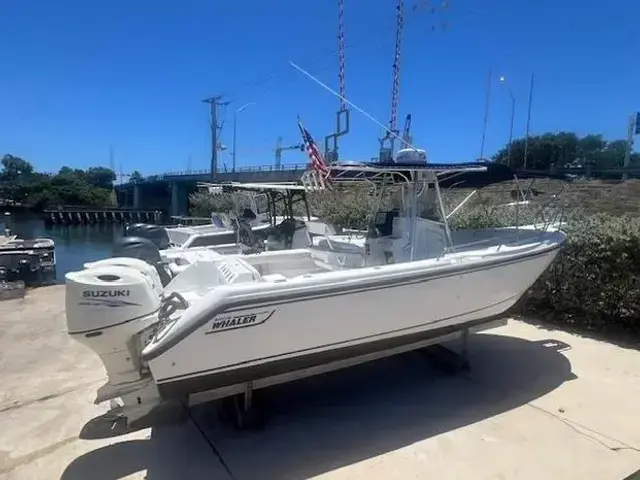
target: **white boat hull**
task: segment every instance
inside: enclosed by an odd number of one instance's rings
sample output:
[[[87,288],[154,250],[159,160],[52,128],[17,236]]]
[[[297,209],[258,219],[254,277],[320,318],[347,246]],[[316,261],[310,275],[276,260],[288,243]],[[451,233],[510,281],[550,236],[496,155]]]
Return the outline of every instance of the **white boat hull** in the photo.
[[[150,370],[161,394],[166,397],[212,389],[363,354],[405,343],[413,343],[431,335],[440,335],[446,329],[458,329],[502,314],[512,307],[555,258],[561,244],[556,249],[534,250],[530,254],[466,269],[424,275],[422,279],[399,280],[340,294],[339,290],[296,301],[267,302],[226,312],[205,323],[163,353],[149,360]]]

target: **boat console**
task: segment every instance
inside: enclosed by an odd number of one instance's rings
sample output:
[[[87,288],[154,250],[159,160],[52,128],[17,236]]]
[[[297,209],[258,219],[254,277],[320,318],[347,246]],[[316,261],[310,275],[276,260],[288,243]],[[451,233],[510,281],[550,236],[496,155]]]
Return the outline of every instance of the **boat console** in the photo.
[[[331,270],[374,266],[411,261],[411,220],[396,210],[377,213],[375,220],[370,226],[366,235],[338,234],[332,226],[319,221],[307,222],[307,230],[313,258],[321,265]],[[413,234],[416,238],[413,256],[414,260],[438,257],[446,249],[446,236],[443,223],[417,217]]]

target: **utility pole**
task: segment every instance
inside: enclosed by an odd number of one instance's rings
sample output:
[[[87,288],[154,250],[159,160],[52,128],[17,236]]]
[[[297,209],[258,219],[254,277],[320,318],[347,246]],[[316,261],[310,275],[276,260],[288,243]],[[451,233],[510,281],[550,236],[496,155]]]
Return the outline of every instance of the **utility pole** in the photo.
[[[229,102],[221,102],[222,98],[221,94],[216,96],[210,97],[203,100],[204,103],[208,103],[210,106],[210,119],[211,141],[211,157],[210,168],[211,182],[215,181],[218,167],[219,132],[222,128],[222,124],[219,124],[218,115],[218,107],[228,105]]]
[[[623,167],[625,170],[622,176],[622,180],[624,181],[628,180],[628,174],[626,170],[630,164],[631,153],[633,146],[633,139],[634,135],[640,133],[640,113],[637,113],[630,115],[628,122],[627,142],[625,154]]]

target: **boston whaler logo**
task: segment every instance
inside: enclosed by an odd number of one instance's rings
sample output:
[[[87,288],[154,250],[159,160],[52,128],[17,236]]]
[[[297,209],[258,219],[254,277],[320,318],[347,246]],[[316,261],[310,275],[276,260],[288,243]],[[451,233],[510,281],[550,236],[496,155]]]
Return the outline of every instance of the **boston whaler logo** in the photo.
[[[139,304],[123,299],[123,297],[130,297],[130,290],[126,289],[121,289],[119,290],[84,290],[82,293],[83,300],[79,302],[79,305],[88,306],[104,306],[113,308],[118,307],[135,306],[139,306]]]
[[[205,334],[217,333],[223,331],[259,325],[265,323],[275,312],[275,310],[265,310],[265,311],[228,314],[220,315],[215,317],[212,322],[211,327]]]

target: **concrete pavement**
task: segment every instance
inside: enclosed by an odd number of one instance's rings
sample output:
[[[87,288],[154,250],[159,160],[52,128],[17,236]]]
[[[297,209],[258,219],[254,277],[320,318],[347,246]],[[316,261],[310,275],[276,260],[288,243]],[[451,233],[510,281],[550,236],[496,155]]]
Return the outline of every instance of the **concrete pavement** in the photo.
[[[218,424],[211,405],[198,406],[184,422],[121,435],[98,418],[107,408],[92,404],[96,389],[105,380],[100,360],[84,347],[68,339],[64,331],[64,286],[31,290],[25,298],[0,303],[0,478],[5,479],[198,479],[420,479],[571,479],[584,478],[621,480],[640,468],[640,416],[636,410],[640,393],[640,352],[560,332],[544,330],[516,321],[487,333],[471,336],[471,373],[452,377],[435,370],[421,353],[417,352],[278,387],[267,392],[273,416],[264,431],[238,433]]]

